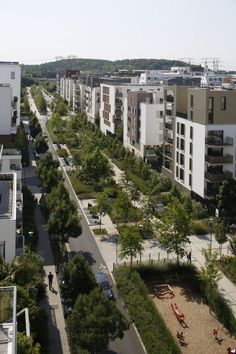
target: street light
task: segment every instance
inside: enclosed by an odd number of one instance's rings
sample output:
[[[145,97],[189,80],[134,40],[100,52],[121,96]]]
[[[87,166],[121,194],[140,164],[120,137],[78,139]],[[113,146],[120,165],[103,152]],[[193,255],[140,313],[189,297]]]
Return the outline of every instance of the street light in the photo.
[[[210,253],[212,253],[212,248],[213,238],[213,234],[212,225],[213,227],[214,218],[212,217],[209,218],[210,232]]]

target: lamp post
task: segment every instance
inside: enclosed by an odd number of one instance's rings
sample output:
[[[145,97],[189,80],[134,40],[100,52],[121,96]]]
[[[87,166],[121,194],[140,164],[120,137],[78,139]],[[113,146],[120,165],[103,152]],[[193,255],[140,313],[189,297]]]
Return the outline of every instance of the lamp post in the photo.
[[[210,231],[210,253],[212,253],[212,249],[213,237],[213,232],[212,228],[214,219],[212,218],[214,217],[210,217],[209,219]]]

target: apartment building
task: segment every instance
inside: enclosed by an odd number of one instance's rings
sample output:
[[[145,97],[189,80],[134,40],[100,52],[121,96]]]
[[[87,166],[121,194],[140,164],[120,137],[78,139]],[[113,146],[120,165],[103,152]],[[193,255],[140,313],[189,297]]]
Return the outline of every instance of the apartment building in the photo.
[[[222,181],[228,177],[236,178],[236,90],[228,90],[220,88],[202,88],[180,87],[165,87],[164,92],[164,132],[163,136],[164,142],[164,153],[163,172],[168,175],[181,186],[195,195],[204,199],[213,200],[217,194]]]
[[[124,108],[124,101],[127,105],[126,99],[127,101],[127,93],[130,91],[155,90],[156,85],[143,85],[131,84],[101,83],[101,94],[100,117],[100,130],[105,134],[115,134],[115,132],[118,127],[123,126],[124,114],[123,116]]]
[[[21,84],[21,68],[18,62],[4,62],[0,61],[0,84],[10,84],[12,87],[12,108],[17,112],[15,113],[12,114],[19,118],[20,116],[20,106]]]
[[[126,100],[127,104],[124,104],[124,130],[123,134],[124,138],[123,142],[125,147],[129,149],[146,161],[152,160],[156,158],[156,154],[155,150],[157,146],[162,144],[163,140],[163,114],[164,110],[163,95],[163,88],[161,87],[155,89],[155,91],[129,91]]]
[[[65,99],[66,99],[70,107],[73,107],[74,86],[75,81],[77,80],[80,74],[80,71],[78,70],[65,70],[64,76],[60,79],[60,95]]]
[[[8,262],[12,261],[16,254],[16,173],[10,173],[6,174],[4,173],[0,173],[0,227],[1,231],[0,236],[0,256]]]
[[[1,84],[0,82],[0,140],[3,144],[3,142],[7,143],[13,140],[16,133],[17,127],[17,111],[13,109],[13,102],[12,104],[13,96],[13,90],[12,85],[8,84]]]

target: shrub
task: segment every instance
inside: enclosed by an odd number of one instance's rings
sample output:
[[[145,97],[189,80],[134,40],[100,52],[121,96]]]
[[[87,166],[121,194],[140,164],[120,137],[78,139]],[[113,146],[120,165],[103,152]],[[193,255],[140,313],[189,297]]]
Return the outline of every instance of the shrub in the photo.
[[[103,229],[94,229],[92,230],[95,236],[96,235],[107,235],[108,234],[107,230],[102,228]]]
[[[197,235],[206,234],[208,233],[208,227],[204,221],[198,220],[193,220],[192,223],[192,233]]]

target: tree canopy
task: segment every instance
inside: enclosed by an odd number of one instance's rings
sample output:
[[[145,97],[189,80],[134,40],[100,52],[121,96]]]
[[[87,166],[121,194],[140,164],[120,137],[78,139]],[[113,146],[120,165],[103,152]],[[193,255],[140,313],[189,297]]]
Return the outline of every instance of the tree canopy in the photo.
[[[114,340],[117,338],[122,338],[125,330],[128,328],[127,322],[117,308],[114,302],[107,299],[100,288],[96,288],[87,295],[79,295],[72,313],[68,318],[67,323],[71,339],[71,343],[73,352],[76,353],[78,347],[88,350],[90,353],[101,352],[105,350],[110,340]]]
[[[231,178],[224,181],[219,190],[219,192],[217,196],[218,207],[220,210],[223,216],[227,216],[234,217],[236,216],[236,181],[232,178]]]
[[[144,241],[141,236],[137,227],[133,226],[125,226],[127,227],[123,227],[120,233],[119,241],[120,249],[120,256],[121,258],[130,257],[131,266],[132,266],[133,258],[135,257],[143,251],[143,243]]]

